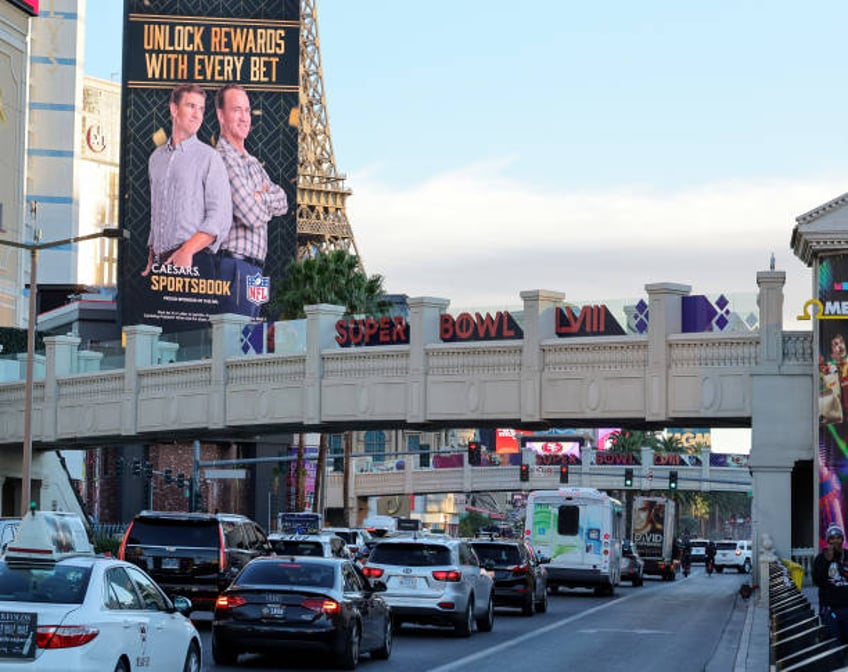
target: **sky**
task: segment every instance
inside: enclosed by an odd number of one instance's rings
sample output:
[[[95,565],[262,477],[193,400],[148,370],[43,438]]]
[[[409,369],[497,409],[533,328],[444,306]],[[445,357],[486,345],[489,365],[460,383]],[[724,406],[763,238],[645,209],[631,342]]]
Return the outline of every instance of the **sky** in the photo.
[[[645,284],[666,281],[691,285],[693,294],[756,294],[756,272],[767,269],[773,252],[777,270],[786,271],[784,329],[808,330],[810,324],[794,320],[812,290],[811,272],[793,254],[789,241],[796,217],[848,191],[848,161],[843,118],[846,108],[844,27],[848,22],[848,3],[730,0],[699,3],[664,0],[585,2],[546,0],[524,3],[495,0],[317,0],[327,109],[337,166],[352,190],[348,211],[358,250],[369,274],[381,274],[388,292],[450,299],[452,312],[469,306],[494,310],[521,307],[519,292],[532,289],[556,290],[575,302],[646,297]],[[122,3],[112,0],[87,0],[86,74],[118,80],[121,60]]]

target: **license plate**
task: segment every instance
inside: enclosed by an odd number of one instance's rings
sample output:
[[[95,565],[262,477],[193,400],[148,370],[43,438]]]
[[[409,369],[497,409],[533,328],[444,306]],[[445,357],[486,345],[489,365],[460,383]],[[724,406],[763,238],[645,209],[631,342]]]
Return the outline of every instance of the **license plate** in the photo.
[[[401,587],[405,588],[414,589],[417,587],[417,579],[414,577],[400,577],[400,583]]]
[[[162,569],[179,569],[179,558],[163,558],[162,561],[162,566],[161,564]]]
[[[265,615],[269,617],[280,618],[284,618],[286,614],[286,607],[278,605],[267,605],[265,609]]]

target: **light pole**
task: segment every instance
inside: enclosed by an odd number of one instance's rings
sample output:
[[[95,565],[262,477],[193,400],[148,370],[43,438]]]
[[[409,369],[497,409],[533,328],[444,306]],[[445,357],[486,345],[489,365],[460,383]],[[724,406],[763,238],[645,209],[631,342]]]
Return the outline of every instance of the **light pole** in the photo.
[[[32,414],[34,378],[34,359],[36,324],[37,266],[38,254],[41,250],[63,246],[97,238],[123,239],[129,237],[129,231],[115,228],[106,228],[95,233],[54,241],[40,242],[40,233],[36,231],[33,243],[24,243],[0,239],[0,245],[29,251],[31,264],[28,324],[27,331],[27,349],[23,448],[21,476],[22,481],[20,515],[25,515],[29,509],[31,494],[32,434]]]

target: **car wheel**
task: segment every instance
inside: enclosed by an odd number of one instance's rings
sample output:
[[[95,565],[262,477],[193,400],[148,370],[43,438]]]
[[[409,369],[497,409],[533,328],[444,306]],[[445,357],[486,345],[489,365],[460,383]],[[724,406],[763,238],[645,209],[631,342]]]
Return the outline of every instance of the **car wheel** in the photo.
[[[393,626],[391,617],[387,617],[385,621],[384,632],[384,636],[382,644],[379,648],[371,651],[372,658],[382,660],[387,660],[391,655],[393,640]]]
[[[213,637],[212,642],[212,656],[215,663],[223,665],[234,665],[237,661],[239,653],[234,649],[228,646],[222,644]]]
[[[117,662],[115,667],[114,672],[129,672],[129,667],[125,660],[121,659]]]
[[[715,566],[715,568],[716,572],[720,574],[723,573],[724,567],[722,566]]]
[[[493,599],[490,595],[485,615],[481,618],[477,619],[476,623],[478,631],[483,632],[489,632],[492,630],[494,621],[494,612]]]
[[[746,559],[744,562],[743,566],[741,571],[745,573],[750,573],[752,568],[752,564],[750,559]]]
[[[548,593],[546,589],[542,591],[542,595],[541,599],[537,603],[536,608],[539,613],[543,613],[547,612],[548,606]]]
[[[643,585],[643,577],[639,576],[633,579],[632,585],[635,587],[639,587]]]
[[[456,621],[454,626],[455,634],[459,637],[469,637],[472,633],[474,620],[473,617],[473,598],[470,599],[464,614]]]
[[[196,642],[192,642],[187,653],[184,665],[183,672],[201,672],[201,656],[199,648]]]
[[[360,654],[360,636],[358,623],[354,621],[351,626],[343,651],[339,658],[339,665],[342,669],[351,670],[355,669],[358,663]]]

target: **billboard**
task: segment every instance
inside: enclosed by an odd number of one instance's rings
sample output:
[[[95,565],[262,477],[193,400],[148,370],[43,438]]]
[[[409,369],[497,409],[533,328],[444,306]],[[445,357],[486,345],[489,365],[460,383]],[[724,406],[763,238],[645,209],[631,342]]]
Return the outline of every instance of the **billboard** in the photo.
[[[828,525],[835,524],[845,528],[848,470],[848,364],[848,353],[845,348],[848,337],[848,321],[841,314],[838,318],[820,319],[814,322],[818,355],[819,384],[818,395],[819,417],[818,440],[819,499],[819,533],[821,546],[826,545],[825,534]],[[816,269],[817,299],[827,306],[840,305],[848,300],[848,254],[819,256]]]
[[[259,304],[268,299],[296,252],[296,190],[298,143],[297,114],[299,100],[300,17],[298,0],[247,0],[236,3],[212,3],[205,0],[125,0],[121,151],[121,226],[132,235],[119,252],[119,308],[123,325],[144,324],[159,326],[166,332],[197,328],[207,322],[210,315],[220,312],[221,303],[237,289],[217,275],[217,255],[194,254],[191,265],[179,266],[159,258],[147,269],[151,226],[151,193],[147,165],[153,151],[166,143],[171,132],[170,93],[175,86],[188,83],[200,85],[206,93],[205,110],[197,137],[201,142],[215,145],[220,131],[215,109],[214,92],[230,83],[242,84],[250,99],[252,129],[244,144],[248,152],[258,159],[271,181],[284,189],[289,204],[288,213],[268,221],[267,252],[261,274],[245,278],[249,298]],[[191,193],[170,194],[163,208],[175,200],[181,204],[198,196]],[[168,186],[170,171],[161,180]]]

